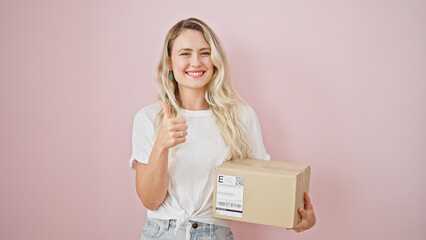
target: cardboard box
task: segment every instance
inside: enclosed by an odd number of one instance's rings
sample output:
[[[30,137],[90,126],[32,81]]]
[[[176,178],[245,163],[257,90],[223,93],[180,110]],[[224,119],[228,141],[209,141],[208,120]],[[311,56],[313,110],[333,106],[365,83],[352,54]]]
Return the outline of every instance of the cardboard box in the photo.
[[[300,216],[297,209],[304,206],[304,192],[309,192],[310,170],[310,165],[250,159],[236,159],[224,163],[215,169],[215,175],[216,177],[213,200],[213,213],[215,217],[220,218],[288,228],[292,228],[300,221]]]

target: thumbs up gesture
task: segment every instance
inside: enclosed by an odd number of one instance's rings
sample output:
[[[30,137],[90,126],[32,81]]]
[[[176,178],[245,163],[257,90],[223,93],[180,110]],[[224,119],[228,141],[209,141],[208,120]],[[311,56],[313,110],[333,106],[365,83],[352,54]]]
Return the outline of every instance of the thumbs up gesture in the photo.
[[[171,148],[186,141],[187,130],[188,126],[186,123],[186,119],[182,117],[178,117],[174,118],[171,117],[170,109],[167,103],[163,102],[162,105],[164,113],[164,117],[162,121],[160,129],[157,137],[156,144],[158,144],[160,148],[167,149]]]

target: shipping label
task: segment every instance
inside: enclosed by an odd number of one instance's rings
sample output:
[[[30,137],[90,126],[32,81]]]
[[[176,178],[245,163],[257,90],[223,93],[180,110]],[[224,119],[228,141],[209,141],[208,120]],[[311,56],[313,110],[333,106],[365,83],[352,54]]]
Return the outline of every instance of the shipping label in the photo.
[[[216,205],[216,213],[219,215],[229,216],[236,217],[242,217],[243,213],[243,204],[244,182],[244,178],[235,176],[224,175],[218,174],[217,179]]]

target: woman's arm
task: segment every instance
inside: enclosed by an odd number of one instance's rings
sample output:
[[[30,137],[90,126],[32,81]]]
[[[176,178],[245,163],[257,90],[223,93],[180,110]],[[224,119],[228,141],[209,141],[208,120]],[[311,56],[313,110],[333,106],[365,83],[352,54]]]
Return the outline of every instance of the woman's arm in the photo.
[[[136,167],[136,189],[139,197],[145,207],[151,210],[156,210],[164,201],[167,195],[168,179],[168,155],[169,149],[186,141],[187,127],[186,120],[183,118],[170,118],[170,110],[167,104],[163,102],[164,115],[158,135],[151,152],[149,159],[148,164],[145,164],[137,162]]]
[[[164,201],[167,193],[168,175],[167,177],[168,161],[168,149],[159,150],[154,147],[151,153],[148,164],[145,164],[137,162],[136,165],[136,189],[139,197],[145,207],[151,210],[156,210]]]

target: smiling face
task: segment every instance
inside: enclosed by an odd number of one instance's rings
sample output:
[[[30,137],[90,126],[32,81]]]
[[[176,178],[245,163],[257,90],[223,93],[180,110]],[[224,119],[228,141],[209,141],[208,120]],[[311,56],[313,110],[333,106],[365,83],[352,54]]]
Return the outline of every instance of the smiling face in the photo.
[[[178,37],[174,40],[171,53],[171,58],[169,64],[170,68],[173,72],[174,78],[178,84],[180,93],[186,92],[188,90],[204,91],[207,84],[212,78],[214,70],[210,55],[211,53],[211,49],[202,32],[195,30],[186,29],[182,31]]]

